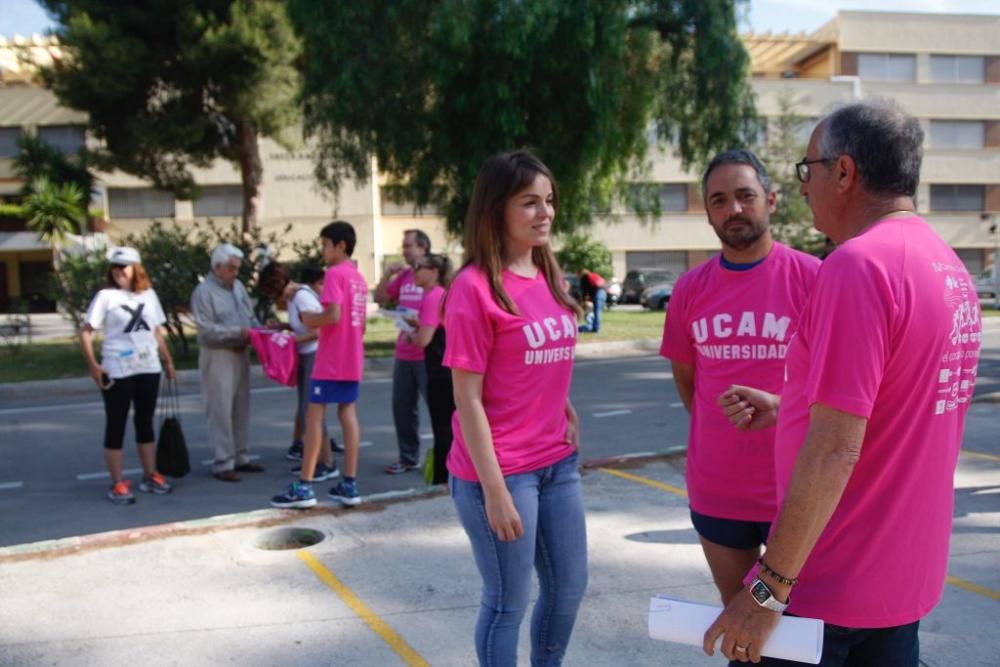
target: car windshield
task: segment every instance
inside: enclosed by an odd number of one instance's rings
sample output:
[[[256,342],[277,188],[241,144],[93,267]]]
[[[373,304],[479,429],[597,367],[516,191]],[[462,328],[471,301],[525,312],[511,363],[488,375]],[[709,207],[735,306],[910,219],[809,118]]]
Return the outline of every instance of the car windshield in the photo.
[[[674,275],[668,271],[653,271],[645,274],[644,278],[645,284],[650,285],[659,283],[674,282]]]

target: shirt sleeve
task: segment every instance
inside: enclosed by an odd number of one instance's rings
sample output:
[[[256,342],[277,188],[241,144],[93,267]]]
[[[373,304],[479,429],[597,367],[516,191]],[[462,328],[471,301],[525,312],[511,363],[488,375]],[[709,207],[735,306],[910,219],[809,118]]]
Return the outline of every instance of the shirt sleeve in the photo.
[[[312,293],[305,289],[299,289],[293,297],[293,301],[299,313],[317,313],[322,312],[322,305]]]
[[[152,310],[151,314],[151,318],[155,326],[163,326],[166,322],[166,318],[160,301],[156,293],[151,288],[149,298],[150,306]]]
[[[386,295],[391,299],[398,302],[399,295],[401,290],[401,286],[403,282],[408,270],[404,270],[391,279],[386,286],[385,291]]]
[[[809,352],[809,372],[805,387],[808,404],[820,403],[835,409],[865,418],[870,418],[889,357],[896,306],[889,278],[877,263],[865,260],[841,249],[829,258],[820,273],[807,307],[806,319],[799,328]]]
[[[321,303],[324,308],[333,304],[340,304],[344,303],[344,289],[339,274],[331,269],[327,271],[324,281],[323,290],[320,299]]]
[[[89,305],[84,321],[88,324],[95,330],[102,329],[107,312],[107,294],[106,290],[102,289],[95,296]]]
[[[426,292],[420,306],[418,318],[418,324],[422,327],[426,326],[436,328],[440,323],[440,304],[442,291],[435,289],[429,292]]]
[[[669,301],[664,326],[663,337],[660,350],[661,356],[680,363],[691,364],[695,363],[695,356],[694,343],[687,325],[686,308],[688,285],[689,281],[682,281],[676,285]]]
[[[446,333],[446,347],[443,365],[450,368],[464,370],[482,374],[486,372],[494,343],[493,320],[488,311],[484,289],[478,289],[471,278],[455,280],[451,288],[451,293],[446,302],[444,317],[444,325]]]

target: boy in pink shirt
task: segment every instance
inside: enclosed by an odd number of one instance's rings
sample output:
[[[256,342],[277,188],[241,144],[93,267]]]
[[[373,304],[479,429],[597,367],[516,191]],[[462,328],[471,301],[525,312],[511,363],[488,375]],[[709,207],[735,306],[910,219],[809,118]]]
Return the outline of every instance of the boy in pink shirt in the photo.
[[[918,120],[883,102],[861,102],[839,109],[815,128],[804,159],[795,166],[819,230],[840,245],[823,265],[788,355],[783,399],[755,389],[735,386],[719,399],[732,423],[751,429],[777,421],[776,456],[779,510],[764,557],[748,578],[746,594],[737,595],[704,637],[707,653],[721,636],[723,653],[732,660],[757,659],[782,610],[825,620],[823,665],[858,664],[916,666],[919,661],[918,623],[940,599],[946,574],[953,505],[953,480],[968,406],[973,392],[982,332],[978,300],[972,279],[952,249],[914,211],[914,196],[919,178],[923,135]],[[787,664],[766,658],[761,664]]]
[[[323,308],[322,313],[302,313],[303,322],[308,326],[319,329],[319,343],[310,386],[310,402],[306,418],[306,433],[300,480],[292,483],[284,493],[271,499],[272,506],[282,508],[306,508],[316,505],[315,493],[312,488],[313,476],[323,442],[322,428],[327,404],[336,402],[344,440],[344,477],[329,493],[330,497],[348,506],[360,504],[360,497],[356,484],[360,431],[355,405],[363,372],[364,360],[363,336],[366,323],[367,284],[350,259],[356,243],[356,232],[348,222],[337,221],[327,225],[321,232],[323,258],[327,265],[320,302]]]
[[[772,240],[768,220],[777,200],[764,167],[751,151],[729,150],[713,158],[702,180],[707,217],[722,244],[722,253],[683,275],[674,287],[664,328],[661,354],[670,360],[679,395],[692,416],[685,472],[692,519],[724,604],[741,590],[745,573],[757,561],[775,513],[774,429],[746,432],[732,426],[716,405],[717,397],[733,384],[750,377],[763,389],[776,393],[781,389],[784,358],[820,264],[815,257],[789,248]]]

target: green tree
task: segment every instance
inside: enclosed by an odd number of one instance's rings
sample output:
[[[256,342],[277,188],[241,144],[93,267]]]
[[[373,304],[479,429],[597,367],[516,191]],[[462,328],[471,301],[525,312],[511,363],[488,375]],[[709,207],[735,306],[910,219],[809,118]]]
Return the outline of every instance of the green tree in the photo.
[[[237,164],[242,178],[244,231],[257,226],[263,195],[259,136],[269,137],[291,147],[287,131],[300,120],[298,100],[300,80],[295,64],[300,54],[299,44],[287,19],[284,3],[277,0],[155,0],[128,4],[116,0],[40,0],[59,24],[55,32],[69,56],[43,72],[43,78],[64,105],[87,112],[91,131],[104,145],[94,153],[96,164],[105,169],[117,168],[146,179],[186,200],[198,193],[189,167],[206,167],[219,157]]]
[[[89,168],[90,164],[90,155],[84,147],[74,156],[68,156],[33,134],[25,133],[18,140],[18,152],[13,161],[14,172],[25,182],[23,190],[25,194],[30,194],[34,182],[43,177],[55,184],[71,183],[76,185],[88,200],[93,192],[95,179]]]
[[[562,240],[562,245],[555,255],[564,271],[576,273],[582,269],[586,269],[597,273],[609,281],[613,275],[612,253],[606,244],[579,233],[574,233]]]
[[[777,208],[770,218],[772,233],[776,239],[792,247],[821,257],[826,249],[826,238],[813,228],[813,217],[810,207],[800,192],[800,183],[796,175],[794,166],[805,154],[807,142],[804,134],[811,124],[810,118],[797,113],[798,102],[791,91],[787,89],[778,94],[779,114],[773,118],[766,133],[766,141],[754,149],[765,165],[772,182],[772,188],[778,195]]]
[[[75,183],[67,182],[59,184],[51,182],[47,177],[40,177],[31,184],[30,192],[25,201],[25,210],[28,228],[38,233],[40,237],[58,247],[68,234],[79,234],[83,228],[85,220],[86,202],[83,190]]]
[[[685,165],[697,162],[715,150],[738,143],[754,114],[747,74],[749,59],[736,32],[735,0],[587,0],[579,3],[560,0],[400,0],[392,2],[336,3],[289,0],[289,13],[304,43],[304,115],[306,132],[318,142],[317,177],[335,192],[347,176],[365,182],[371,175],[371,156],[395,184],[399,198],[443,209],[450,231],[459,232],[477,171],[484,158],[500,150],[531,146],[553,170],[562,189],[558,224],[563,232],[589,224],[594,209],[606,208],[628,178],[643,172],[651,127],[662,137],[677,136],[677,149]]]
[[[78,254],[71,254],[62,251],[50,279],[50,293],[62,312],[66,314],[73,323],[74,332],[80,331],[90,302],[99,290],[106,286],[107,263],[102,252],[85,252]]]

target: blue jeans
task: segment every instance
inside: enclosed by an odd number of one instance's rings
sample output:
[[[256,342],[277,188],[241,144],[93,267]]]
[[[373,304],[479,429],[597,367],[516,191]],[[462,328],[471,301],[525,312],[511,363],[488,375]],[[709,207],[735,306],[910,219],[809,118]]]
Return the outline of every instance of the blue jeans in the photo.
[[[910,624],[885,628],[865,629],[848,628],[830,624],[825,624],[823,653],[818,667],[917,667],[919,663],[919,643],[918,634],[919,620]],[[757,665],[767,667],[794,667],[805,663],[764,657]],[[730,666],[750,663],[730,662]]]
[[[606,304],[607,294],[605,288],[598,288],[595,294],[592,312],[588,313],[584,324],[580,326],[580,331],[585,332],[598,333],[600,330],[602,314]]]
[[[530,600],[532,562],[538,574],[540,593],[532,614],[531,626],[532,666],[561,665],[587,584],[587,541],[577,453],[555,464],[529,473],[507,476],[505,480],[524,528],[524,536],[512,542],[500,541],[490,527],[486,515],[482,485],[451,477],[451,493],[462,524],[469,537],[477,566],[483,581],[480,608],[475,634],[477,656],[482,667],[516,667],[519,629]]]

